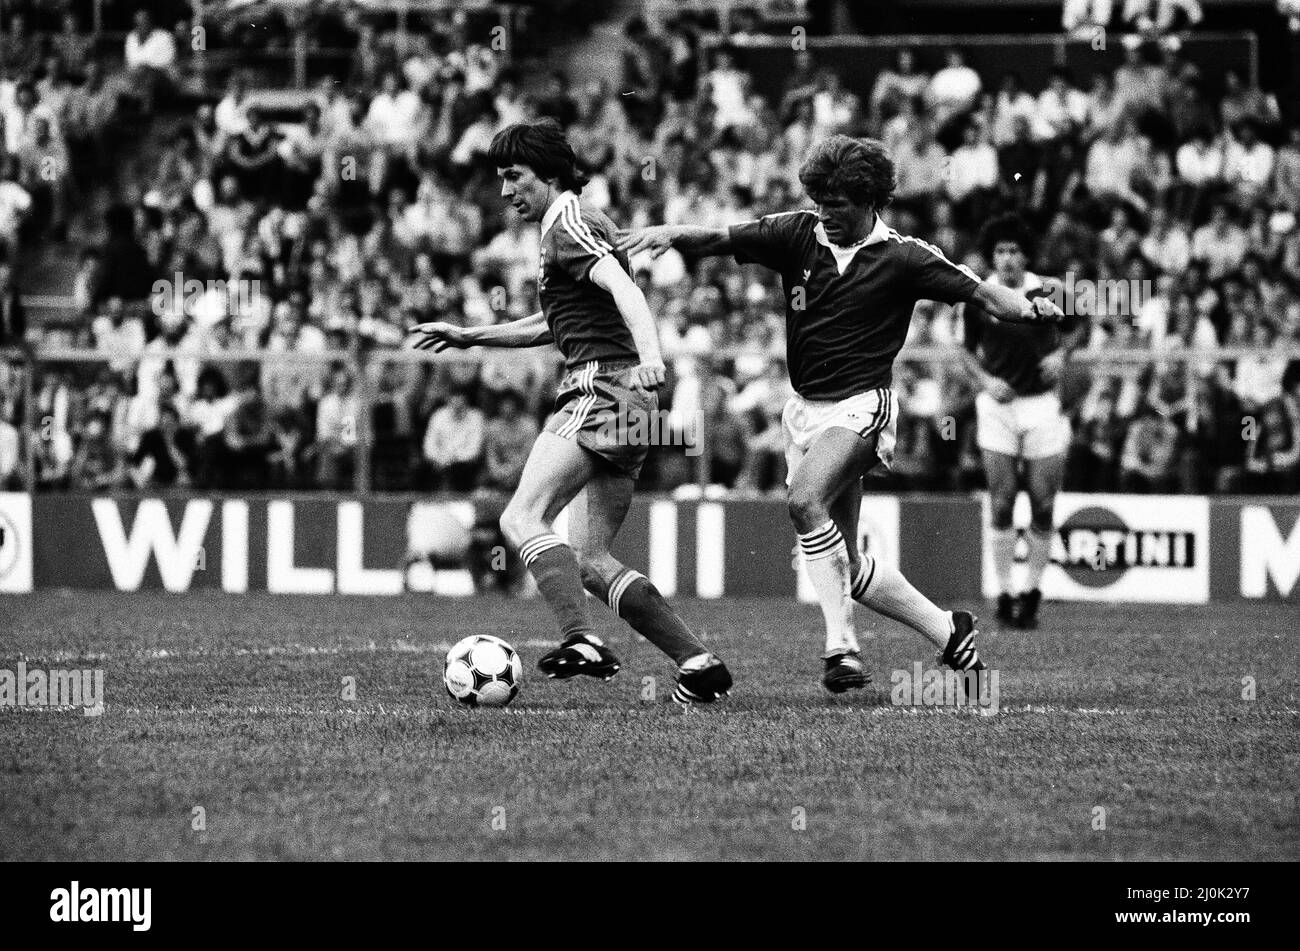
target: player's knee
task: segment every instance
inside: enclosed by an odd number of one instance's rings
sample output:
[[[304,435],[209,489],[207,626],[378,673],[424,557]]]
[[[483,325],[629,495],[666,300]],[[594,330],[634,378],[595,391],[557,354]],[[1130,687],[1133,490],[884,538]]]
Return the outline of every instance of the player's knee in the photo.
[[[512,502],[503,511],[498,521],[501,531],[509,543],[516,548],[528,538],[527,526],[529,520],[526,513],[523,509]]]
[[[799,487],[792,487],[787,498],[789,515],[796,527],[801,531],[809,531],[824,523],[830,517],[826,504],[815,492]]]
[[[992,527],[998,530],[1010,529],[1013,524],[1014,496],[1001,497],[990,496],[990,516]]]

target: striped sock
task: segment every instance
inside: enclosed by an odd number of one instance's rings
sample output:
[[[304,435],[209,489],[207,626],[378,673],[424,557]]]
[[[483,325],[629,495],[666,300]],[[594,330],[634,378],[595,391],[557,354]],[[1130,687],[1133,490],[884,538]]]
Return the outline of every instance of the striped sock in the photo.
[[[826,648],[824,656],[828,657],[848,651],[855,652],[859,649],[854,626],[849,557],[846,544],[838,528],[831,519],[811,532],[798,536],[806,570],[819,599],[826,624]]]
[[[603,578],[587,578],[587,588],[592,594],[605,600],[611,609],[635,630],[680,665],[688,659],[709,652],[674,611],[658,589],[642,573],[623,566],[607,584]]]
[[[954,630],[950,612],[941,610],[910,584],[898,570],[882,563],[869,555],[864,554],[851,588],[853,599],[887,617],[908,625],[941,649],[945,649],[949,638]]]
[[[543,533],[524,542],[520,548],[520,558],[533,576],[541,593],[556,616],[565,640],[578,635],[595,644],[602,643],[594,634],[586,608],[585,597],[578,562],[573,550],[555,533]]]

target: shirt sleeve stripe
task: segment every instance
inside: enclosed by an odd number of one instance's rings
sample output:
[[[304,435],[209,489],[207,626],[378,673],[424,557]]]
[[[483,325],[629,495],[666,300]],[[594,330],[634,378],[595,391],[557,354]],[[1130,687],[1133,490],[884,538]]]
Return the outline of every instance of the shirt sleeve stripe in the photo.
[[[611,246],[597,238],[578,214],[576,203],[568,206],[561,213],[560,220],[571,237],[586,251],[596,257],[601,257],[612,250]]]
[[[971,269],[967,265],[953,263],[937,246],[913,236],[903,236],[893,229],[889,229],[892,237],[902,242],[907,242],[917,245],[931,253],[945,263],[955,268],[976,281],[982,283],[982,279]]]

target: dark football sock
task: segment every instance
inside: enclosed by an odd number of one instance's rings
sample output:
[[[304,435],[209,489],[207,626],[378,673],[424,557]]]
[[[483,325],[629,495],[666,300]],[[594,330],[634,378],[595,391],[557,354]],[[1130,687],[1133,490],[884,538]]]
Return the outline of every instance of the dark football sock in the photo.
[[[602,578],[588,580],[588,587],[592,594],[602,598],[612,609],[640,634],[680,665],[687,659],[708,652],[655,586],[641,573],[625,567],[607,582]]]
[[[572,549],[554,533],[546,533],[527,540],[520,548],[520,557],[533,576],[542,595],[556,616],[565,640],[575,635],[594,638],[594,634],[586,608],[584,590],[576,557]]]

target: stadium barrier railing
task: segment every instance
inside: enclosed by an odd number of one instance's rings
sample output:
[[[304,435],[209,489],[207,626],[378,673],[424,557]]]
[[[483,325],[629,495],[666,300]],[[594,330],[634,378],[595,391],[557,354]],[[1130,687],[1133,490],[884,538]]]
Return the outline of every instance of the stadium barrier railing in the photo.
[[[355,426],[354,484],[351,490],[363,495],[371,494],[375,443],[372,425],[375,402],[374,377],[383,364],[480,364],[485,357],[482,351],[432,353],[411,349],[353,348],[321,352],[284,352],[261,350],[224,350],[202,351],[185,348],[152,348],[133,355],[102,350],[40,346],[0,348],[0,402],[8,391],[22,396],[21,447],[24,486],[29,494],[38,491],[35,453],[32,448],[47,428],[40,417],[37,396],[43,375],[54,368],[79,368],[85,385],[99,374],[90,371],[97,367],[111,367],[130,376],[146,361],[216,367],[297,365],[319,367],[322,381],[333,366],[343,366],[350,374],[358,404]],[[1075,351],[1069,359],[1075,373],[1086,367],[1089,378],[1101,371],[1123,375],[1138,375],[1148,367],[1180,366],[1187,379],[1187,393],[1194,392],[1197,379],[1210,374],[1216,365],[1246,360],[1300,361],[1300,345],[1262,349],[1249,347],[1167,350],[1143,348],[1088,349]],[[671,355],[670,362],[690,357],[705,387],[722,363],[741,357],[770,359],[780,356],[771,351],[742,348],[721,348],[704,352],[684,352]],[[699,449],[690,453],[694,482],[702,493],[711,488],[712,450],[707,414],[690,421],[697,428],[688,444]],[[959,350],[956,346],[905,346],[897,362],[958,369]],[[549,350],[540,358],[525,351],[493,350],[492,360],[499,366],[518,364],[522,377],[544,367],[560,372],[559,356]],[[412,437],[418,442],[423,434],[416,432]]]

